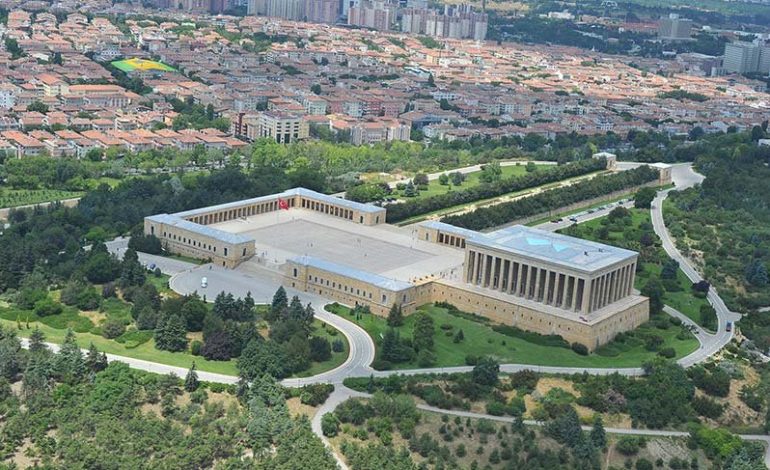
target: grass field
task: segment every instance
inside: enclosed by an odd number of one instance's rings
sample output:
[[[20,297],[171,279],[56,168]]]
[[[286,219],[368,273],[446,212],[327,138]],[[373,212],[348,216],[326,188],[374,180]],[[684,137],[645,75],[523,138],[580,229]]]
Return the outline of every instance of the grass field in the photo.
[[[416,198],[421,198],[434,196],[446,193],[452,190],[461,190],[477,186],[481,183],[480,179],[481,171],[476,171],[465,175],[466,179],[460,186],[448,185],[441,185],[437,179],[430,181],[426,190],[421,190]],[[502,174],[501,177],[503,179],[522,175],[526,174],[526,161],[520,165],[506,166],[501,167]],[[404,198],[403,191],[395,190],[392,197]],[[541,169],[547,165],[536,165],[536,168]],[[454,171],[449,170],[444,173],[450,174]]]
[[[456,213],[460,213],[471,208],[477,208],[490,206],[498,203],[510,201],[522,197],[535,194],[562,186],[571,184],[578,181],[595,177],[607,171],[598,171],[582,175],[543,185],[518,191],[487,199],[480,200],[434,211],[416,216],[397,223],[398,226],[404,226],[421,222],[430,218],[434,218],[441,217]]]
[[[709,305],[707,299],[696,297],[691,290],[692,283],[680,268],[677,273],[678,290],[667,290],[663,297],[664,303],[684,314],[698,324],[703,326],[700,317],[700,308],[705,305]],[[598,231],[602,226],[602,221],[606,217],[601,217],[578,225],[578,236],[595,241],[610,244],[621,245],[627,235],[623,232],[610,230],[606,239],[600,239],[597,235]],[[635,288],[641,290],[651,277],[659,277],[661,272],[661,266],[653,263],[642,263],[642,270],[638,272],[635,281]],[[632,223],[632,230],[638,230],[642,224],[651,224],[651,218],[650,211],[645,209],[631,209]]]
[[[144,71],[148,70],[165,71],[177,71],[172,67],[160,62],[136,58],[132,58],[113,62],[110,64],[123,72],[131,72],[136,70],[140,70]]]
[[[17,207],[27,205],[37,204],[80,197],[84,194],[83,192],[69,191],[47,189],[33,190],[0,189],[0,208],[4,208]]]
[[[482,322],[450,314],[446,309],[430,305],[421,308],[435,320],[434,350],[437,360],[435,367],[443,367],[465,365],[465,357],[470,355],[495,357],[500,363],[515,363],[548,366],[589,367],[635,367],[656,356],[655,352],[646,351],[643,344],[638,344],[624,350],[616,355],[602,355],[594,354],[582,356],[565,347],[551,346],[526,340],[526,336],[537,337],[525,333],[520,337],[514,337],[493,330],[491,326]],[[685,341],[675,338],[681,329],[675,326],[662,331],[648,323],[639,329],[642,334],[654,332],[664,338],[664,347],[674,347],[678,357],[683,357],[698,348],[698,341],[690,333]],[[350,308],[339,306],[332,312],[355,322],[367,331],[377,345],[388,327],[385,318],[365,313],[360,319],[352,317]],[[397,328],[402,338],[411,338],[415,315],[410,315],[405,318],[405,324]],[[416,361],[394,364],[395,369],[419,368]],[[462,330],[465,339],[459,343],[454,343],[453,338],[457,330]],[[618,351],[607,351],[612,354]]]

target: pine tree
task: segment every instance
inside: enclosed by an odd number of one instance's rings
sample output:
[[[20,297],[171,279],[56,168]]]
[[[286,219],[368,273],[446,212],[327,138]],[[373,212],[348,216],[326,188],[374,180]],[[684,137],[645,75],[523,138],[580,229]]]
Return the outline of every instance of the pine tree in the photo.
[[[99,372],[107,368],[108,364],[108,360],[105,353],[100,353],[97,349],[93,343],[91,343],[85,358],[84,362],[86,369],[91,371],[95,373]]]
[[[274,320],[284,315],[284,311],[288,308],[288,297],[285,290],[282,286],[278,288],[273,297],[269,316],[268,321]]]
[[[43,332],[37,326],[31,334],[29,340],[29,351],[32,353],[47,352],[49,351],[47,346],[45,343],[45,336]]]
[[[184,323],[178,315],[170,315],[164,320],[160,321],[155,333],[156,348],[163,350],[174,351],[183,351],[187,346],[186,330]]]
[[[196,367],[194,361],[186,376],[184,383],[184,387],[185,391],[189,392],[193,392],[197,390],[200,384],[196,371]]]
[[[55,361],[55,371],[58,377],[65,383],[75,383],[85,376],[86,367],[82,352],[76,342],[74,332],[70,329],[68,329]]]
[[[607,443],[605,430],[603,426],[603,421],[600,415],[597,415],[595,419],[593,427],[590,433],[590,439],[594,446],[599,449],[603,449]]]
[[[289,319],[301,322],[303,321],[305,311],[303,306],[298,296],[294,295],[292,298],[287,311],[288,320]]]
[[[387,324],[391,327],[395,327],[402,326],[404,322],[402,308],[399,304],[394,303],[391,308],[387,318]]]

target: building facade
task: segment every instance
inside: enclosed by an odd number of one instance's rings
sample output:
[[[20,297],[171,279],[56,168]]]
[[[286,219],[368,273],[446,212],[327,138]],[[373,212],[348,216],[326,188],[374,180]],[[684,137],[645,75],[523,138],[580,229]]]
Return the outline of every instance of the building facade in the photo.
[[[313,254],[289,255],[275,263],[287,287],[313,293],[347,305],[366,305],[377,315],[386,315],[395,303],[407,314],[428,303],[445,302],[501,323],[546,335],[559,335],[571,343],[577,342],[592,350],[610,341],[617,334],[634,328],[649,320],[649,301],[633,291],[638,254],[632,251],[518,225],[485,234],[435,221],[424,222],[408,229],[405,243],[403,229],[385,225],[386,209],[369,204],[362,204],[297,187],[282,193],[172,214],[161,214],[145,218],[145,233],[157,236],[167,250],[233,268],[255,256],[257,244],[267,242],[245,234],[229,233],[216,224],[283,210],[302,210],[285,220],[295,221],[295,217],[311,217],[315,224],[334,219],[334,230],[350,230],[331,251],[360,250],[366,255],[367,248],[353,246],[374,233],[388,241],[401,237],[404,244],[419,258],[432,249],[435,258],[403,261],[380,269],[372,255],[357,264],[343,257],[324,259]],[[320,233],[298,233],[303,252],[313,245]],[[390,249],[379,243],[376,250]],[[280,250],[289,250],[282,240]],[[317,247],[318,253],[330,252]],[[278,215],[269,224],[278,223]],[[395,248],[394,254],[407,248]]]

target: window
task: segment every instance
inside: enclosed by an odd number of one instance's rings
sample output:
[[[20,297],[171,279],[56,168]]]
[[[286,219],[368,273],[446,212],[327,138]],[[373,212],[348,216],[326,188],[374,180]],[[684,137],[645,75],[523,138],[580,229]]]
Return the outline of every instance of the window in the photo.
[[[224,256],[227,256],[228,254],[228,249],[226,246],[224,249]]]
[[[298,276],[298,272],[297,268],[294,268],[293,271],[293,276],[296,277]]]

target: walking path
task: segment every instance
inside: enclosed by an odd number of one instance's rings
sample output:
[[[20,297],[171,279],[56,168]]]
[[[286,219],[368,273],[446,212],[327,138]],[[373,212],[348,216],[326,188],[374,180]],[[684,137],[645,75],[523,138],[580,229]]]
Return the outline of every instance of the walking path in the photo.
[[[341,331],[348,338],[350,353],[347,361],[337,368],[312,377],[287,379],[282,382],[285,386],[296,387],[314,383],[331,383],[336,385],[334,394],[319,409],[312,421],[313,430],[328,444],[321,432],[321,419],[324,414],[334,410],[338,404],[353,396],[366,396],[341,385],[346,377],[373,375],[377,377],[399,374],[466,372],[473,368],[466,366],[390,371],[375,371],[370,367],[375,355],[375,346],[371,337],[359,326],[339,316],[327,312],[324,308],[330,301],[318,296],[288,289],[289,295],[298,295],[303,302],[311,302],[316,310],[316,317]],[[225,290],[237,296],[245,296],[246,292],[251,292],[255,299],[267,301],[281,283],[280,274],[266,269],[258,274],[207,265],[203,266],[164,257],[139,253],[139,260],[147,266],[154,265],[171,276],[170,287],[183,295],[200,290],[200,278],[204,276],[208,279],[208,292],[213,293]],[[715,354],[732,339],[733,331],[726,331],[726,323],[738,320],[741,316],[730,311],[712,287],[707,297],[717,312],[719,328],[716,334],[708,333],[682,314],[667,306],[665,311],[692,326],[700,343],[699,349],[678,361],[685,367],[701,362]],[[659,192],[651,209],[654,230],[661,239],[665,250],[671,258],[675,259],[691,281],[697,282],[703,279],[689,261],[677,249],[666,228],[662,211],[663,203],[671,189]],[[642,368],[595,368],[536,366],[525,364],[505,364],[501,366],[501,372],[514,372],[526,369],[544,373],[561,374],[579,373],[641,375]],[[109,354],[108,360],[119,360],[139,369],[162,374],[172,372],[183,378],[187,369]],[[680,190],[701,182],[703,177],[694,172],[691,164],[674,165],[672,174],[676,187]],[[676,436],[686,434],[678,431],[657,431],[618,429],[607,429],[608,432],[665,436]],[[198,371],[201,380],[231,384],[237,382],[237,377]],[[435,409],[422,405],[423,410],[473,417],[484,417],[498,421],[508,419],[463,412]],[[110,251],[120,256],[126,251],[127,239],[117,239],[107,245]],[[741,436],[745,439],[769,441],[768,436]],[[474,166],[462,170],[466,172],[479,171]],[[342,468],[346,468],[339,456],[335,455]],[[767,462],[770,466],[770,446],[768,446]],[[59,346],[51,345],[54,350]],[[630,167],[636,164],[625,164]]]

